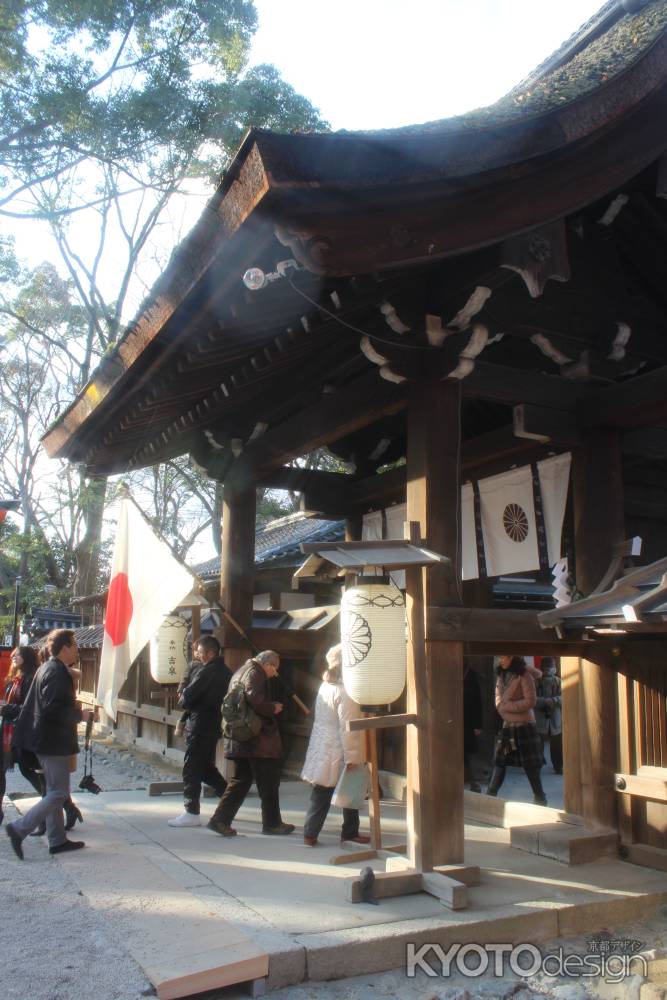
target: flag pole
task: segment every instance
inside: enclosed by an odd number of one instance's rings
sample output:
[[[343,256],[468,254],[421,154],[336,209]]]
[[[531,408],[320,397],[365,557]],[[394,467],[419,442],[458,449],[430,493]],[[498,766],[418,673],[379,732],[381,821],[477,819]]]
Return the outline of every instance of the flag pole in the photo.
[[[215,601],[218,607],[224,617],[244,640],[251,650],[255,656],[259,651],[241,625],[236,620],[223,606],[219,601]],[[293,687],[279,674],[278,679],[300,709],[306,716],[311,714],[309,709],[296,693]]]

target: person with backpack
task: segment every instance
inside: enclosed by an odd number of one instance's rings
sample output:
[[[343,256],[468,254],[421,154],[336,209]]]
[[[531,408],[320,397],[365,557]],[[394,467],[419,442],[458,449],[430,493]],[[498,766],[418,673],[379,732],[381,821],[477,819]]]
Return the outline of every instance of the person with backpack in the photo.
[[[234,762],[234,773],[207,827],[225,838],[235,836],[237,831],[230,825],[255,781],[261,802],[262,816],[262,833],[269,835],[286,835],[294,832],[294,825],[282,822],[279,800],[279,789],[282,760],[282,741],[276,718],[283,708],[282,703],[270,701],[268,679],[277,676],[281,657],[276,652],[266,649],[242,665],[232,677],[222,711],[225,757]]]
[[[220,653],[220,644],[213,635],[205,635],[196,642],[194,653],[196,658],[192,667],[188,672],[187,681],[181,692],[179,704],[187,712],[186,727],[186,746],[183,767],[184,812],[168,821],[169,827],[200,827],[200,800],[202,783],[208,784],[220,798],[228,786],[215,761],[217,744],[221,736],[221,707],[229,686],[231,675]]]

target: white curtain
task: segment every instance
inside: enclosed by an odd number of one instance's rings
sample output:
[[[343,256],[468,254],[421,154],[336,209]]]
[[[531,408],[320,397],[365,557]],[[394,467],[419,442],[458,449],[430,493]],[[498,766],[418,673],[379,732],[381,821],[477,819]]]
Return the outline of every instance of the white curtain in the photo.
[[[561,544],[562,528],[567,500],[571,461],[571,453],[566,453],[545,459],[537,463],[538,472],[542,497],[543,513],[546,533],[549,565],[553,567],[561,558]]]
[[[404,524],[407,518],[407,507],[406,503],[401,503],[385,509],[386,527],[386,537],[389,539],[404,539]],[[391,577],[395,585],[400,589],[405,589],[406,583],[404,570],[392,570]]]
[[[487,574],[491,577],[539,569],[539,558],[536,529],[531,467],[525,466],[506,473],[487,478],[479,481],[481,516],[486,558]]]
[[[382,540],[382,525],[383,521],[382,516],[382,510],[368,513],[363,516],[362,523],[362,540],[367,541],[373,541]]]

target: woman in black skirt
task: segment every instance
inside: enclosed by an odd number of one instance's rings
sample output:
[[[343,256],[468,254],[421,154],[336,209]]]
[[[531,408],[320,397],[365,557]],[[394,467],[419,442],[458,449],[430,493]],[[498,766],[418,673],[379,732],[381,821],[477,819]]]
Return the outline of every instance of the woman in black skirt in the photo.
[[[11,652],[11,665],[0,706],[0,824],[3,818],[2,802],[6,787],[6,772],[17,763],[21,773],[30,783],[39,795],[44,795],[44,785],[37,758],[29,751],[17,751],[12,748],[14,723],[18,717],[39,664],[37,653],[31,646],[20,646]]]
[[[548,805],[541,781],[540,770],[543,762],[542,743],[536,727],[533,709],[536,702],[536,692],[535,683],[523,659],[516,656],[504,655],[499,657],[495,700],[497,710],[503,722],[496,744],[494,766],[487,793],[495,797],[504,780],[507,766],[523,767],[533,790],[535,804]]]

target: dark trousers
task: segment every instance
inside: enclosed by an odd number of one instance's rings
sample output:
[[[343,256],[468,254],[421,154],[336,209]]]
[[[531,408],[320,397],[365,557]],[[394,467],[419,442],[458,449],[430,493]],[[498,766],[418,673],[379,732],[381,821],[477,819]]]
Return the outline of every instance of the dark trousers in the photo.
[[[40,796],[44,795],[45,788],[42,776],[37,770],[27,764],[19,758],[18,765],[19,770],[22,775],[33,787]],[[2,803],[6,789],[6,768],[2,760],[0,760],[0,818],[2,815]],[[8,759],[8,755],[6,755],[6,762]]]
[[[549,742],[550,748],[551,763],[556,773],[562,773],[563,765],[562,733],[556,734],[551,733],[549,736],[542,735],[543,749],[547,748],[545,743]]]
[[[215,755],[219,736],[213,728],[210,732],[188,734],[183,766],[184,804],[187,812],[196,815],[200,813],[201,784],[205,783],[211,787],[219,797],[223,795],[227,787],[227,783],[215,765]]]
[[[314,784],[312,788],[310,800],[304,824],[304,836],[316,839],[321,831],[328,813],[335,788]],[[359,833],[359,811],[355,809],[344,808],[341,839],[348,840],[355,838]]]
[[[542,802],[546,802],[546,796],[541,781],[540,772],[538,768],[524,768],[536,801]],[[505,780],[506,772],[506,767],[500,767],[496,765],[493,770],[487,791],[487,794],[495,796]]]
[[[282,763],[281,759],[269,758],[240,758],[234,760],[234,774],[220,800],[212,819],[226,826],[230,825],[248,793],[254,780],[261,800],[262,822],[264,828],[278,827],[282,822],[279,800],[279,788]]]

